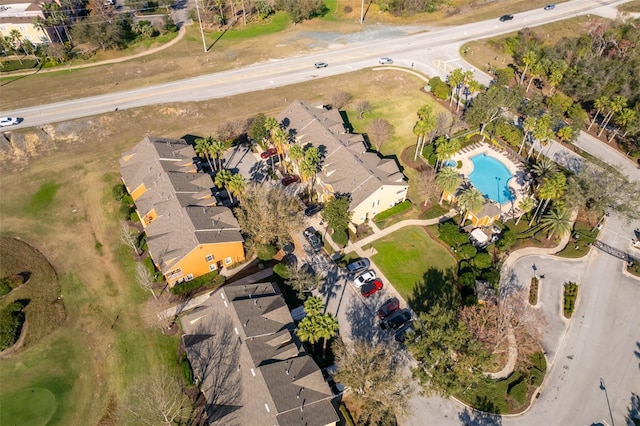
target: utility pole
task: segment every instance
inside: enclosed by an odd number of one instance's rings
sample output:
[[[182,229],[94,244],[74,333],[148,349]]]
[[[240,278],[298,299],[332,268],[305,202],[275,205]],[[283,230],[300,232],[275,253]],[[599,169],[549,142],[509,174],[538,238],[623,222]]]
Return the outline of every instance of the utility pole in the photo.
[[[199,23],[200,31],[203,43],[203,48],[205,53],[207,52],[207,48],[205,39],[203,29],[200,12],[199,11],[199,5],[198,0],[195,0],[197,12],[198,19]]]
[[[364,0],[362,0],[361,5],[361,12],[360,23],[362,26],[364,19]]]

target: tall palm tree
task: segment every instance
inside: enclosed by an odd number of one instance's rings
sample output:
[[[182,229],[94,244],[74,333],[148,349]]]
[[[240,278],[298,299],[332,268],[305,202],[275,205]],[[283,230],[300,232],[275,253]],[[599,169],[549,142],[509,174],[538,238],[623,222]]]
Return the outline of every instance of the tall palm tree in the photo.
[[[475,214],[481,209],[485,201],[484,196],[475,188],[471,187],[463,191],[458,198],[458,204],[462,211],[461,226],[464,222],[467,211]]]
[[[234,203],[233,196],[236,196],[238,199],[244,191],[246,187],[246,182],[243,176],[238,173],[232,174],[227,183],[227,188],[231,196],[232,205]]]
[[[223,170],[218,171],[215,176],[214,183],[217,187],[221,189],[223,188],[227,189],[230,181],[231,181],[233,174],[230,170],[223,169]]]
[[[426,122],[422,120],[418,120],[413,128],[413,132],[417,137],[416,149],[414,155],[414,160],[416,160],[421,147],[423,144],[424,139],[426,135],[429,130]]]
[[[222,161],[225,152],[227,148],[227,144],[219,140],[213,140],[209,147],[209,153],[211,157],[217,159],[218,166],[218,170],[222,170]]]
[[[524,215],[532,210],[535,204],[534,199],[530,197],[524,197],[518,204],[518,208],[522,211],[522,215],[520,215],[515,222],[516,226]]]
[[[296,165],[296,167],[299,171],[300,164],[300,160],[302,160],[303,159],[305,154],[303,148],[298,145],[294,145],[289,149],[288,156]]]
[[[549,211],[549,213],[544,216],[541,222],[543,228],[547,233],[547,238],[550,238],[556,235],[561,238],[566,234],[571,231],[571,223],[570,212],[563,206],[556,206]]]
[[[444,192],[445,191],[451,194],[455,194],[456,189],[459,187],[462,181],[462,177],[458,174],[456,170],[452,168],[447,167],[442,169],[437,173],[436,178],[436,185]],[[441,199],[442,202],[442,196]]]
[[[471,70],[466,70],[468,71],[464,71],[462,75],[462,79],[461,83],[457,86],[458,95],[457,96],[457,102],[456,113],[458,113],[459,112],[461,95],[462,95],[462,91],[469,83],[469,82],[473,80],[473,71]]]
[[[611,101],[609,107],[609,112],[605,118],[602,126],[598,134],[598,138],[600,136],[608,124],[614,114],[621,112],[627,105],[627,99],[623,96],[615,96]]]
[[[298,328],[296,333],[301,341],[311,343],[309,344],[314,345],[321,339],[316,322],[316,317],[305,316],[299,323]]]
[[[451,88],[450,107],[451,107],[453,100],[455,94],[457,94],[459,87],[464,81],[464,73],[462,68],[456,68],[448,75],[447,80],[448,84]]]
[[[592,121],[591,122],[587,130],[589,131],[593,125],[594,124],[596,123],[598,116],[601,112],[607,110],[609,106],[610,101],[608,97],[604,96],[602,96],[594,100],[594,105],[597,109]]]
[[[537,122],[536,118],[532,116],[529,116],[524,120],[523,125],[524,134],[518,154],[520,155],[523,148],[525,144],[525,142],[528,136],[530,136],[532,131],[536,128],[536,122]]]
[[[206,158],[212,171],[215,170],[211,161],[211,150],[210,148],[214,141],[213,137],[210,135],[203,138],[199,138],[195,139],[195,151],[197,155],[201,158]]]
[[[532,65],[538,61],[538,57],[536,52],[532,50],[528,50],[530,51],[527,51],[522,60],[522,61],[525,66],[525,67],[521,75],[520,81],[519,84],[522,85],[524,81],[527,71]]]
[[[636,118],[636,110],[628,108],[623,108],[619,113],[614,116],[614,122],[619,126],[625,130],[625,135],[626,135],[629,124],[633,123]],[[616,135],[618,131],[618,128],[615,128],[608,142],[610,143]]]
[[[436,168],[438,168],[438,164],[441,164],[445,161],[451,158],[456,152],[460,150],[460,142],[456,139],[448,139],[444,137],[440,137],[435,143],[436,145],[436,157],[437,159]]]
[[[277,151],[279,159],[282,164],[284,157],[285,151],[288,146],[288,136],[285,130],[279,127],[275,127],[271,132],[271,141]]]
[[[565,193],[567,185],[566,176],[562,173],[556,173],[543,181],[541,185],[539,186],[538,195],[541,200],[544,199],[544,203],[540,203],[530,222],[530,226],[535,217],[536,217],[542,205],[541,216],[545,212],[547,207],[550,202],[559,200]]]
[[[326,350],[327,344],[331,338],[332,338],[336,335],[339,327],[338,319],[334,315],[330,313],[326,313],[318,318],[317,326],[317,330],[318,334],[323,340],[323,350],[322,357],[324,358],[326,354]]]
[[[544,157],[538,160],[532,168],[531,170],[535,177],[538,183],[538,186],[547,178],[553,175],[559,171],[557,164],[552,160],[548,158]]]

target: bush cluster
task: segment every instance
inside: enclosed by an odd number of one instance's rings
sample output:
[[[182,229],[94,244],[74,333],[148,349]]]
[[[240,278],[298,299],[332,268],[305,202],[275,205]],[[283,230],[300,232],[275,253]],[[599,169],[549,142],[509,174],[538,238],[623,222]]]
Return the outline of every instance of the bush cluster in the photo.
[[[567,318],[571,317],[575,309],[575,304],[577,296],[578,290],[578,285],[573,282],[567,282],[564,286],[564,313]]]
[[[429,80],[430,89],[434,96],[440,99],[444,100],[449,98],[451,94],[451,89],[447,83],[443,81],[438,77],[434,77]]]
[[[256,252],[257,256],[260,260],[267,261],[272,259],[278,251],[277,248],[272,245],[268,244],[264,244],[262,245],[258,245],[256,248]]]
[[[25,319],[25,315],[23,311],[23,304],[17,302],[13,302],[0,311],[0,351],[10,347],[16,342],[20,335]]]
[[[221,275],[216,271],[212,272],[194,279],[190,281],[186,281],[179,283],[175,285],[170,289],[171,293],[176,295],[181,294],[187,293],[197,289],[204,288],[212,288],[217,287],[223,284],[225,280],[225,277]]]
[[[392,207],[377,214],[374,219],[376,222],[385,220],[395,215],[402,213],[411,209],[412,205],[411,200],[406,200]]]
[[[13,279],[9,277],[4,277],[0,279],[0,297],[5,295],[9,293],[14,289],[21,285],[22,283],[21,281],[17,279]]]
[[[529,302],[532,306],[537,304],[538,295],[539,281],[537,277],[532,277],[531,279],[529,295]]]

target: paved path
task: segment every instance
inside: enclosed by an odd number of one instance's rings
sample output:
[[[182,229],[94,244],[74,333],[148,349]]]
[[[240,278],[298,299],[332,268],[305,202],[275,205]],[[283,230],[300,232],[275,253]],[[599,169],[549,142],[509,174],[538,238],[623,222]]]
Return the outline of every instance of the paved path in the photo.
[[[631,180],[636,181],[640,181],[640,167],[637,161],[628,157],[608,144],[604,143],[600,140],[585,132],[581,132],[574,145],[586,152],[605,161],[617,169]]]

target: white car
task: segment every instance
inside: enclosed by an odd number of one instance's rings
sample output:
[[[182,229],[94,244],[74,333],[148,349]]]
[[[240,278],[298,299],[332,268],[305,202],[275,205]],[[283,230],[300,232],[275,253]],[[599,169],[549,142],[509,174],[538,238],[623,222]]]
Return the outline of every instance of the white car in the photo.
[[[391,58],[383,57],[379,59],[379,63],[382,64],[393,64],[393,60]]]
[[[21,121],[20,118],[12,117],[0,117],[0,127],[4,127],[16,125]]]
[[[370,269],[358,276],[353,280],[353,282],[356,288],[360,288],[367,282],[372,280],[376,278],[376,276],[375,271],[374,271]]]

